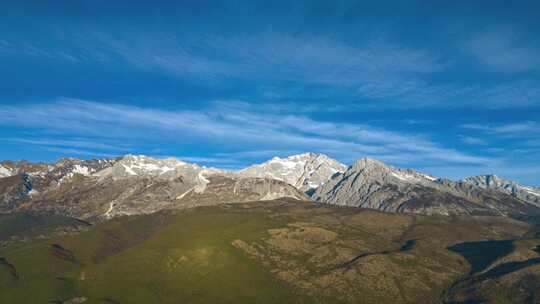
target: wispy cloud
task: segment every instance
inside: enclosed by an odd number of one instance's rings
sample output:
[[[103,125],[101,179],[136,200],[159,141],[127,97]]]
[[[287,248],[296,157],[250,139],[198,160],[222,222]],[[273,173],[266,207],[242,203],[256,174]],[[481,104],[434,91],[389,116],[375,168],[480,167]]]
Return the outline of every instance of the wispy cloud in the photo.
[[[540,137],[540,123],[533,121],[523,121],[525,122],[520,122],[504,124],[487,125],[477,124],[465,124],[461,125],[462,128],[474,130],[481,131],[488,133],[501,135],[504,136],[516,137],[525,138],[536,138]]]
[[[387,107],[389,102],[395,106],[417,107],[434,106],[457,107],[472,106],[490,109],[497,109],[513,107],[528,107],[540,105],[540,83],[532,79],[507,81],[488,85],[470,84],[464,85],[457,83],[433,84],[418,78],[400,79],[393,79],[388,77],[380,79],[373,78],[359,86],[356,92],[360,96],[371,99],[385,101]]]
[[[463,135],[460,135],[459,138],[460,141],[466,144],[471,145],[486,145],[487,143],[487,141],[486,140],[481,138]]]
[[[79,139],[73,140],[63,140],[47,138],[38,139],[28,138],[1,138],[0,141],[41,146],[64,147],[84,148],[98,150],[113,151],[126,152],[130,150],[129,148],[123,145],[119,145],[109,144],[97,141],[92,141]]]
[[[341,41],[320,36],[293,35],[269,32],[250,35],[216,36],[185,37],[167,36],[136,38],[119,38],[103,32],[91,32],[96,40],[111,53],[138,67],[148,69],[159,69],[180,75],[191,75],[213,80],[217,77],[257,79],[354,86],[376,75],[403,73],[427,74],[445,69],[449,63],[425,50],[403,47],[387,41],[372,41],[361,46],[348,44]]]
[[[189,156],[174,156],[180,159],[188,162],[199,163],[208,163],[217,164],[221,166],[226,166],[228,167],[236,165],[238,166],[238,160],[234,158],[218,157],[209,157]]]
[[[456,62],[428,49],[400,44],[389,38],[363,39],[361,43],[351,43],[324,35],[293,34],[268,31],[255,34],[207,35],[183,35],[164,32],[145,35],[115,35],[108,31],[88,30],[81,32],[63,32],[63,39],[71,42],[59,48],[54,45],[45,46],[26,41],[22,42],[0,40],[0,53],[19,54],[61,60],[72,63],[85,63],[114,65],[118,67],[134,67],[144,73],[159,73],[201,85],[214,86],[240,81],[250,83],[258,92],[258,98],[284,100],[298,95],[305,96],[314,86],[318,89],[317,98],[335,98],[336,94],[343,94],[363,105],[372,101],[383,101],[385,107],[467,106],[472,105],[493,108],[501,108],[513,106],[534,106],[540,104],[540,85],[534,77],[529,79],[503,80],[497,83],[482,84],[472,83],[463,84],[451,77],[445,82],[434,81],[434,77],[445,73],[454,66]],[[503,70],[528,71],[540,70],[539,50],[529,45],[511,31],[480,34],[466,44],[465,50],[490,66]]]
[[[502,124],[493,124],[489,125],[475,124],[465,124],[460,127],[467,130],[476,138],[480,137],[496,145],[485,150],[491,155],[497,155],[502,159],[506,159],[506,167],[501,164],[494,168],[506,173],[511,172],[513,167],[519,166],[528,167],[522,164],[534,164],[538,163],[538,157],[540,154],[540,123],[533,121],[525,121]]]
[[[502,108],[509,107],[532,106],[536,106],[540,105],[540,84],[538,81],[528,80],[517,80],[519,81],[514,81],[502,83],[483,88],[476,88],[471,91],[470,99],[475,104],[482,104],[489,108]]]
[[[71,148],[51,147],[44,147],[43,149],[47,151],[50,151],[60,153],[64,156],[90,157],[95,158],[112,158],[120,156],[120,154],[108,153],[99,152],[82,149]]]
[[[139,141],[159,143],[165,141],[179,145],[185,142],[204,144],[208,147],[218,147],[235,152],[249,151],[263,153],[267,151],[312,151],[326,153],[350,163],[357,158],[367,155],[402,164],[435,162],[481,164],[491,162],[489,158],[475,156],[439,146],[424,136],[405,134],[373,127],[368,125],[315,120],[309,117],[292,113],[261,112],[240,103],[222,101],[214,103],[211,107],[198,111],[169,111],[114,104],[106,104],[80,100],[66,99],[52,103],[27,105],[21,108],[6,106],[0,107],[1,124],[19,126],[37,130],[52,131],[71,136],[90,135],[97,138],[127,140],[131,143]]]
[[[532,40],[522,36],[518,31],[507,29],[499,29],[481,33],[476,36],[467,43],[465,49],[482,63],[492,68],[508,72],[515,72],[536,71],[540,70],[540,58],[538,55],[540,52],[540,48],[530,44]]]

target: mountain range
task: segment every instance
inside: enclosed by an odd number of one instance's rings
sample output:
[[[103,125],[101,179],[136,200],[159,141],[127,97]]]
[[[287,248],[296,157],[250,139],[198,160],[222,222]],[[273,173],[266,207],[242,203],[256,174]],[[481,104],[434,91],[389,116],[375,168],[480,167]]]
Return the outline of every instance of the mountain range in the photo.
[[[323,154],[305,153],[284,158],[275,157],[264,163],[254,165],[238,171],[228,171],[200,166],[173,158],[157,159],[145,156],[128,155],[112,159],[84,160],[73,158],[64,158],[53,164],[35,163],[24,161],[4,161],[0,163],[0,212],[7,213],[23,210],[66,215],[87,220],[101,220],[121,215],[148,214],[164,209],[178,209],[227,203],[267,200],[285,197],[325,204],[360,207],[395,213],[410,213],[432,215],[487,215],[516,216],[540,214],[540,189],[526,186],[491,175],[471,177],[460,181],[439,178],[413,170],[396,168],[370,158],[362,158],[349,167]]]
[[[283,158],[276,157],[239,171],[229,171],[206,167],[172,158],[162,160],[134,154],[112,159],[88,160],[64,158],[53,164],[10,161],[0,162],[0,300],[4,303],[290,303],[540,303],[540,237],[538,189],[490,175],[472,177],[457,182],[408,169],[395,168],[372,158],[361,158],[349,167],[320,154],[307,153]]]

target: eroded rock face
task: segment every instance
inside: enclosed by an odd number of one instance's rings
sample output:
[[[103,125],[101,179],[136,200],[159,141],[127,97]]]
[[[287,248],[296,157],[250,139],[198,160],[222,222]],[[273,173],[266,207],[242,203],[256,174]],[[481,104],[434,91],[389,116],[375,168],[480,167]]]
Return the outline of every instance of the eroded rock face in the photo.
[[[287,197],[302,200],[309,200],[309,198],[303,193],[289,184],[276,180],[260,178],[235,178],[220,176],[209,177],[210,181],[204,191],[199,193],[195,190],[186,192],[178,201],[187,207],[205,205],[214,205],[224,203],[230,203],[263,200],[272,200],[278,198]]]
[[[24,174],[19,174],[3,178],[0,178],[0,212],[5,212],[19,207],[22,202],[27,199],[28,195],[31,190],[31,184],[28,175]]]
[[[536,206],[524,203],[507,194],[480,188],[469,183],[459,182],[436,178],[413,170],[397,169],[372,159],[366,158],[359,160],[344,173],[336,176],[324,185],[318,188],[312,196],[315,201],[338,205],[364,207],[383,211],[426,214],[456,215],[465,214],[508,215],[516,213],[540,212]]]

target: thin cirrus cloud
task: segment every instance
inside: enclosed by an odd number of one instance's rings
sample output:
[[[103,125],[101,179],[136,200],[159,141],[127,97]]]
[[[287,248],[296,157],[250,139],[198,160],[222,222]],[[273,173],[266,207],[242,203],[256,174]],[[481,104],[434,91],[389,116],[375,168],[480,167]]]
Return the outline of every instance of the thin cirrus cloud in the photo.
[[[0,50],[12,54],[22,54],[49,59],[54,58],[72,63],[92,61],[96,64],[127,64],[144,72],[153,71],[212,85],[238,79],[259,83],[294,82],[295,86],[320,85],[342,90],[358,91],[355,95],[371,98],[411,96],[407,100],[420,97],[427,98],[451,94],[455,88],[432,86],[423,79],[430,74],[443,71],[450,66],[451,62],[424,49],[403,46],[386,39],[369,39],[364,43],[356,45],[322,35],[312,36],[270,32],[253,35],[232,35],[227,37],[206,35],[186,37],[164,33],[152,35],[123,35],[119,37],[107,32],[96,30],[90,30],[84,33],[65,31],[61,40],[72,42],[62,47],[37,45],[27,42],[1,41]],[[278,94],[285,93],[282,89]]]
[[[443,73],[452,66],[452,61],[423,49],[407,48],[388,41],[375,40],[360,46],[348,45],[338,40],[333,39],[267,34],[226,38],[205,36],[201,38],[179,41],[178,37],[168,37],[155,41],[132,41],[97,32],[94,36],[107,51],[142,69],[156,69],[179,76],[190,77],[212,83],[237,78],[252,81],[292,81],[301,87],[315,84],[350,91],[355,96],[370,100],[391,101],[384,106],[398,106],[417,107],[438,105],[453,106],[475,105],[490,108],[537,105],[540,101],[540,88],[535,80],[518,80],[485,85],[473,84],[464,85],[456,82],[434,83],[429,79],[432,74]],[[532,58],[526,53],[521,54],[517,52],[511,56],[534,67],[537,56]],[[484,58],[479,49],[469,46],[479,57]],[[286,90],[280,90],[276,95],[287,94]],[[157,50],[154,45],[161,45]]]
[[[1,124],[22,127],[46,134],[51,133],[72,137],[90,136],[108,141],[121,139],[133,146],[135,152],[137,143],[172,144],[181,146],[185,141],[193,142],[214,150],[227,149],[235,153],[246,151],[313,151],[325,153],[349,163],[362,156],[371,156],[396,163],[434,163],[438,162],[476,165],[490,163],[493,159],[471,155],[439,146],[425,137],[406,134],[382,129],[363,124],[341,123],[315,120],[306,116],[256,111],[251,107],[231,102],[216,102],[207,109],[196,111],[183,110],[171,111],[71,99],[66,99],[45,104],[32,104],[21,107],[0,106],[0,114],[3,118]]]
[[[468,106],[472,106],[490,109],[498,109],[516,107],[533,107],[540,104],[540,83],[531,79],[521,80],[516,80],[486,85],[473,84],[467,85],[460,85],[455,83],[441,84],[433,84],[429,82],[418,78],[414,79],[381,79],[373,78],[358,87],[357,92],[360,96],[377,100],[394,100],[395,106],[403,106],[404,104],[410,107],[441,106],[451,107]]]
[[[488,125],[476,124],[465,124],[461,125],[462,128],[467,129],[485,132],[486,133],[494,134],[504,136],[519,138],[536,138],[540,137],[540,123],[535,121],[526,121],[522,122],[519,122],[503,124]]]
[[[374,74],[397,73],[412,73],[425,74],[442,70],[450,64],[425,50],[399,47],[389,42],[374,41],[361,46],[348,45],[341,41],[333,39],[295,36],[269,33],[243,36],[239,35],[225,38],[218,36],[206,36],[185,39],[175,36],[168,36],[156,38],[118,38],[102,32],[93,32],[94,39],[99,42],[103,50],[116,55],[133,65],[148,69],[158,68],[173,73],[181,75],[189,74],[204,78],[229,77],[276,79],[282,81],[295,81],[327,84],[356,85]]]
[[[466,51],[477,58],[481,63],[492,68],[508,72],[515,72],[540,71],[540,58],[538,55],[540,52],[540,48],[530,45],[531,40],[521,36],[518,31],[506,29],[481,33],[472,38],[465,46]]]
[[[85,140],[78,139],[70,140],[64,140],[48,138],[39,139],[27,138],[4,138],[0,140],[0,141],[16,143],[23,144],[27,144],[39,146],[62,147],[70,147],[84,149],[89,149],[105,151],[109,151],[126,152],[130,151],[130,148],[124,145],[107,144],[102,142]]]
[[[443,83],[434,81],[432,76],[443,75],[454,66],[456,60],[432,52],[428,49],[403,46],[388,39],[372,39],[356,45],[330,38],[267,32],[256,35],[231,35],[226,37],[206,35],[193,37],[161,33],[154,35],[125,35],[119,36],[103,31],[93,30],[82,33],[66,31],[61,38],[72,43],[62,47],[37,45],[31,43],[0,40],[0,54],[21,54],[48,59],[53,58],[75,64],[81,63],[126,65],[138,69],[142,72],[157,72],[201,85],[213,86],[241,80],[246,81],[257,87],[273,84],[274,89],[268,94],[262,94],[256,98],[279,99],[287,98],[292,90],[278,84],[292,84],[293,91],[309,94],[303,87],[317,86],[319,90],[326,90],[332,93],[341,92],[350,98],[372,101],[384,101],[384,107],[464,106],[472,105],[490,108],[500,108],[520,106],[536,106],[540,101],[540,86],[535,78],[509,80],[484,84],[471,83],[463,84],[457,79],[450,79]],[[540,70],[540,57],[536,56],[539,50],[519,40],[520,44],[514,45],[513,31],[480,34],[466,43],[464,50],[481,62],[496,69],[512,71],[531,71]]]
[[[113,158],[116,157],[120,154],[113,153],[99,152],[83,149],[73,148],[69,148],[57,147],[51,146],[53,147],[44,147],[43,150],[59,153],[63,154],[64,155],[74,155],[88,157]]]
[[[481,138],[463,135],[459,135],[461,136],[458,136],[459,140],[464,143],[470,145],[487,145],[487,141],[486,140]]]
[[[471,132],[477,132],[479,137],[488,139],[492,142],[499,142],[499,148],[491,147],[501,151],[494,151],[492,154],[506,155],[506,157],[514,158],[513,165],[508,168],[501,168],[500,171],[511,171],[510,168],[518,163],[528,162],[533,163],[538,163],[537,157],[540,151],[540,123],[535,121],[524,121],[511,123],[487,125],[481,124],[464,124],[460,127]]]

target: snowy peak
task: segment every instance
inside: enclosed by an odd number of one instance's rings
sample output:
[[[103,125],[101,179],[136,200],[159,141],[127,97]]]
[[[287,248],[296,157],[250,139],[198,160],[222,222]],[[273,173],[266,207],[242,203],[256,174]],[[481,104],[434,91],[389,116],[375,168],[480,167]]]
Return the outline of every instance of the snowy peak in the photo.
[[[261,164],[251,166],[238,172],[239,175],[245,177],[252,177],[269,178],[283,181],[288,183],[303,191],[307,191],[318,187],[322,185],[327,181],[335,174],[344,172],[347,167],[335,160],[323,154],[309,153],[302,153],[304,154],[293,155],[285,158],[275,157],[268,161]]]
[[[120,159],[112,166],[96,173],[96,175],[103,178],[110,177],[117,179],[136,177],[148,177],[164,179],[173,179],[181,176],[189,180],[197,180],[204,182],[205,176],[217,174],[222,171],[212,168],[207,168],[194,164],[185,162],[175,158],[157,159],[142,155],[126,155]]]
[[[157,176],[165,174],[174,171],[179,168],[184,168],[189,165],[186,163],[176,159],[164,159],[162,160],[156,159],[142,155],[126,155],[118,162],[119,168],[122,168],[125,174],[131,176],[135,176],[152,175]],[[193,165],[192,168],[196,169],[200,168],[196,165]]]

